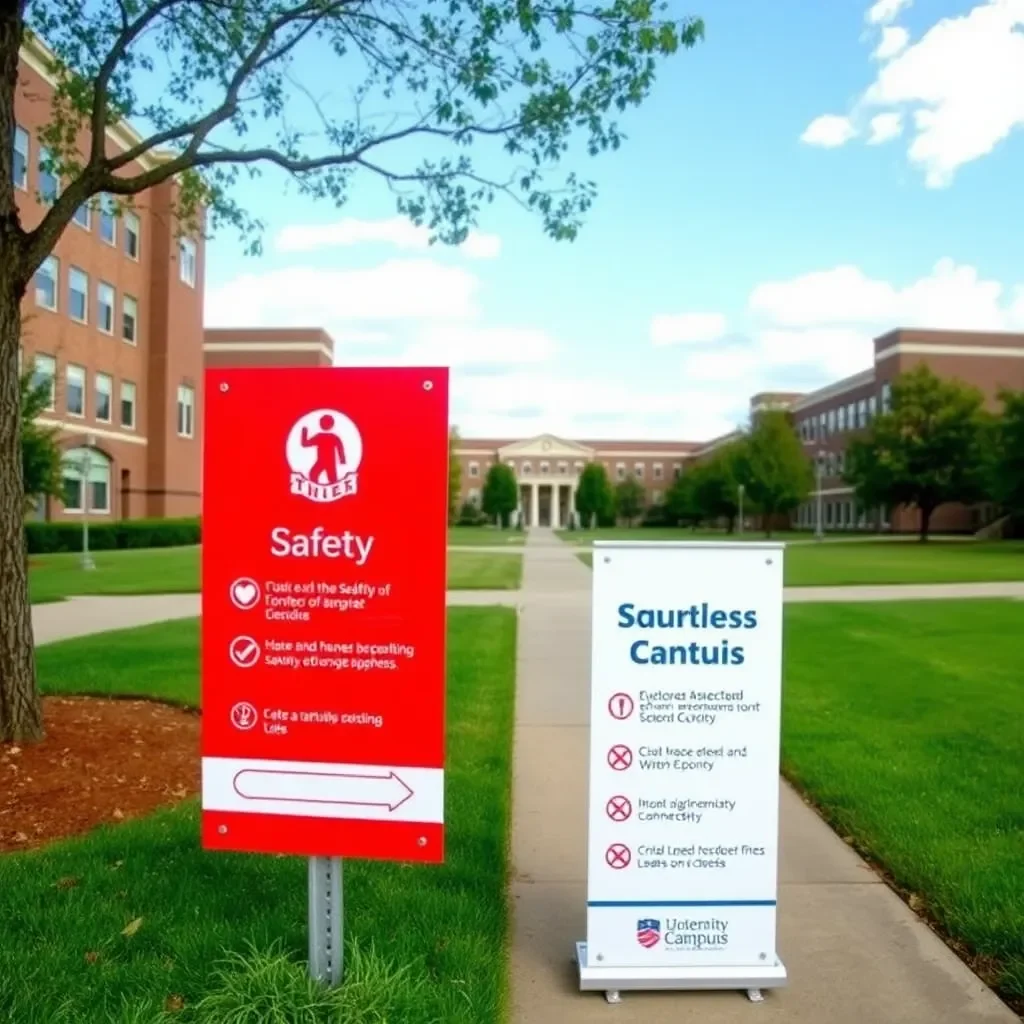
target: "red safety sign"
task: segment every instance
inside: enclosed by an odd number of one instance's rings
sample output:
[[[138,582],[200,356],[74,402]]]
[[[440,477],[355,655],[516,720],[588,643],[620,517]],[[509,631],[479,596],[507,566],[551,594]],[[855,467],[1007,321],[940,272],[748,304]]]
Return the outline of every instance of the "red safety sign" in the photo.
[[[202,837],[206,849],[434,862],[443,860],[445,615],[448,457],[448,371],[444,369],[252,368],[207,371],[204,447],[202,594]]]

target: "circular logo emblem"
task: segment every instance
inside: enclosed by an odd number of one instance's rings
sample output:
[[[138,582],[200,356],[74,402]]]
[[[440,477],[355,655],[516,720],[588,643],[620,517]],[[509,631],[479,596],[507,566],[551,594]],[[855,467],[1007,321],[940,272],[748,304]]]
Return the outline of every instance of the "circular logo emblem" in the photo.
[[[286,440],[286,457],[291,473],[291,492],[318,502],[331,502],[355,493],[357,488],[357,471],[362,460],[363,450],[361,435],[352,420],[336,409],[316,409],[302,417],[292,427]]]

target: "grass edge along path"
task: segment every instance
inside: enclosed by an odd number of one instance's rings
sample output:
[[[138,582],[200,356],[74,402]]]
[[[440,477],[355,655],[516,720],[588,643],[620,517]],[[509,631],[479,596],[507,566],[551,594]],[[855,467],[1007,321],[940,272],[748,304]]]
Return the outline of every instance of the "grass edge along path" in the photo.
[[[509,937],[507,899],[516,616],[510,608],[449,609],[447,814],[446,864],[428,867],[352,860],[345,865],[346,984],[332,992],[310,984],[306,976],[306,862],[300,858],[204,853],[200,850],[196,801],[29,853],[0,856],[0,1019],[26,1024],[234,1024],[301,1020],[303,1024],[476,1024],[507,1019]],[[95,689],[106,672],[105,693],[146,690],[181,703],[195,703],[197,621],[187,620],[44,645],[39,650],[42,685],[47,693]]]
[[[1018,1012],[1024,1009],[1024,734],[1020,731],[1024,702],[1017,637],[1024,626],[1024,604],[1006,599],[861,605],[799,605],[787,607],[782,760],[783,774],[810,800],[829,824],[871,863],[916,912],[921,913],[956,952]]]
[[[889,541],[832,542],[786,546],[784,557],[785,586],[842,586],[1024,581],[1024,542],[931,541],[927,544],[897,540]],[[573,552],[585,564],[592,567],[592,552]]]

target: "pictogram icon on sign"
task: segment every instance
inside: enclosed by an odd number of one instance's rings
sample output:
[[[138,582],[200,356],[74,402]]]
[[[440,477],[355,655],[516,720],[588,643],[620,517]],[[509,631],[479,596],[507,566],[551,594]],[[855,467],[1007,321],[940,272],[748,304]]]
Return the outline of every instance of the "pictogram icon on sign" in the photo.
[[[258,718],[258,714],[255,707],[250,703],[246,701],[242,701],[235,704],[231,709],[230,715],[232,724],[238,729],[242,731],[247,731],[255,726]]]
[[[607,761],[611,768],[617,771],[622,771],[627,769],[631,766],[633,758],[633,753],[629,747],[621,744],[618,744],[611,747],[607,756]]]
[[[258,584],[250,578],[243,577],[236,580],[231,586],[229,592],[231,600],[235,606],[242,610],[251,610],[259,600],[260,592]]]
[[[613,695],[608,702],[608,709],[612,717],[619,720],[623,720],[629,718],[633,713],[635,706],[634,702],[631,696],[625,693],[620,692]]]
[[[610,798],[606,805],[606,814],[614,821],[619,822],[627,820],[632,814],[632,806],[630,800],[626,797],[621,795],[617,795]]]
[[[239,636],[232,640],[229,646],[229,654],[232,661],[238,668],[252,668],[259,660],[261,651],[259,645],[253,638],[246,636]]]
[[[631,852],[629,848],[623,844],[616,843],[611,845],[607,848],[605,856],[606,862],[610,867],[616,870],[620,870],[628,867],[631,861]]]

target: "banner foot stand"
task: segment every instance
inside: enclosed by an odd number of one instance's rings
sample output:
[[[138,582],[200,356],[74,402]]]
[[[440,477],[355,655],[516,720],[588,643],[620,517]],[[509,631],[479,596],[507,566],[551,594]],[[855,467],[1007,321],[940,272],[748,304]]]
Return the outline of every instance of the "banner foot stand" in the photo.
[[[608,966],[588,963],[586,941],[578,941],[576,945],[575,961],[578,966],[580,991],[604,991],[607,1003],[617,1004],[622,1001],[621,993],[627,991],[743,990],[750,1002],[764,1002],[763,989],[782,987],[787,983],[787,972],[782,962],[776,959],[774,963],[762,966],[728,967],[703,966],[699,967],[684,967],[674,966],[650,967]]]
[[[340,984],[343,966],[343,937],[342,862],[340,857],[310,857],[308,861],[308,923],[309,969],[311,976],[318,981],[332,987]]]

